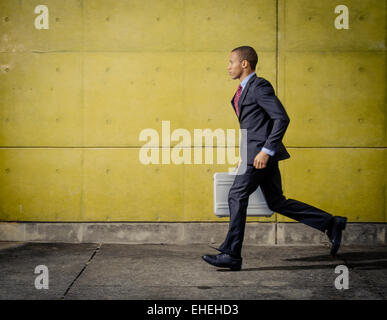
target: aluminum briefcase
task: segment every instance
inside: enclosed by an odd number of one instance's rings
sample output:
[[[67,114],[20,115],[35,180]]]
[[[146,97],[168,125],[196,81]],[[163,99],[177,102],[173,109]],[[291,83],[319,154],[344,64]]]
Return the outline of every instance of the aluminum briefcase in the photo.
[[[214,174],[214,212],[217,217],[226,217],[230,215],[229,213],[228,198],[229,191],[234,181],[236,175],[231,173],[225,172],[219,172]],[[274,212],[269,209],[267,205],[266,201],[260,187],[258,187],[257,190],[250,195],[248,205],[247,212],[247,216],[258,216],[271,217]]]

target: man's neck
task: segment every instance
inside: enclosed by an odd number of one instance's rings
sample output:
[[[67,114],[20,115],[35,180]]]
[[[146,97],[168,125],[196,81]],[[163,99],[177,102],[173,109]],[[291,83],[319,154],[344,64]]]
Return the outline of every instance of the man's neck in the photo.
[[[250,71],[246,71],[244,74],[243,73],[239,79],[241,83],[248,75],[249,75],[253,72],[251,69]]]

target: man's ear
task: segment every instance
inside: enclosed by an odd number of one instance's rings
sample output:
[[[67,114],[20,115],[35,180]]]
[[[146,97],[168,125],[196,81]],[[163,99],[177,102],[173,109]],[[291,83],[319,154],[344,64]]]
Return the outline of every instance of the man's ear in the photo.
[[[246,59],[242,61],[242,67],[244,68],[248,68],[249,67],[249,63]]]

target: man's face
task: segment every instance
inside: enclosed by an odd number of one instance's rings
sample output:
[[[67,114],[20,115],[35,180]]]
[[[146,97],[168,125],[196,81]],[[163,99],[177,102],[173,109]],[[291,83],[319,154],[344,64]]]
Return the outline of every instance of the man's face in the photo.
[[[241,75],[243,71],[242,61],[241,63],[240,58],[237,52],[231,52],[230,55],[228,69],[228,71],[232,79],[236,79],[240,78]]]

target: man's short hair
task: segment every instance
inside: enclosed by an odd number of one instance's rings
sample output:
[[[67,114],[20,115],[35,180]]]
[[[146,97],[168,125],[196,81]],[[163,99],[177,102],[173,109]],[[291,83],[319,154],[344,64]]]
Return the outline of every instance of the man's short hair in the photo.
[[[252,70],[255,70],[256,66],[258,62],[258,56],[256,52],[252,47],[248,46],[241,46],[232,50],[232,52],[236,52],[239,54],[241,61],[246,60],[248,61],[250,65]]]

